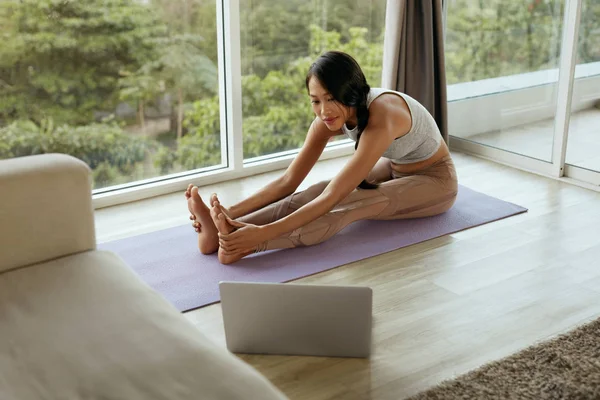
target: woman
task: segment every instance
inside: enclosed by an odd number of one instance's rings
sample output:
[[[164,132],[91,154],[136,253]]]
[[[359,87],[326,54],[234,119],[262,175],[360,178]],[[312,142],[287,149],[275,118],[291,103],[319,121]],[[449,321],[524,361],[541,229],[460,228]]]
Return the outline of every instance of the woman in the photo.
[[[357,62],[347,54],[339,52],[328,52],[319,57],[310,68],[306,78],[306,85],[315,115],[302,149],[283,175],[247,199],[227,209],[223,207],[215,194],[210,197],[210,211],[200,197],[196,186],[189,185],[186,195],[201,253],[208,254],[217,251],[221,263],[230,264],[252,253],[261,251],[314,245],[328,239],[352,222],[365,219],[385,220],[427,217],[445,212],[453,205],[457,194],[457,177],[449,151],[433,118],[421,104],[405,94],[389,90],[370,88]],[[331,137],[344,134],[356,142],[355,153],[334,179],[314,185],[302,192],[294,193],[317,161]]]

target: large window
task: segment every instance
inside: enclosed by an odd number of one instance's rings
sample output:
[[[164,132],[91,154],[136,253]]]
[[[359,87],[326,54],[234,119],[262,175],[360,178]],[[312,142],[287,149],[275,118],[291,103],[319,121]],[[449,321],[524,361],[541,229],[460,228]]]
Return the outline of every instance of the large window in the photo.
[[[0,158],[55,152],[68,153],[83,160],[93,169],[93,184],[95,189],[153,178],[221,163],[219,120],[216,10],[215,0],[80,0],[76,1],[0,0]]]
[[[348,53],[358,60],[371,86],[380,86],[381,79],[386,0],[285,0],[240,0],[241,57],[242,65],[243,150],[245,159],[275,154],[283,151],[297,149],[302,145],[311,122],[314,117],[305,88],[305,76],[312,61],[321,53],[328,50],[340,50]]]
[[[564,43],[566,0],[531,0],[525,1],[503,0],[476,1],[472,0],[455,0],[449,2],[447,12],[446,60],[449,106],[449,129],[452,136],[478,144],[549,163],[555,158],[555,123],[558,112],[559,78],[561,74],[569,74],[568,70],[560,70],[561,55],[574,43]],[[598,110],[593,107],[600,98],[600,43],[598,39],[600,30],[600,4],[596,1],[583,0],[576,51],[578,63],[571,118],[573,122],[569,144],[569,159],[584,164],[591,154],[590,144],[594,139]]]
[[[575,75],[576,79],[573,90],[566,158],[568,164],[591,171],[600,172],[600,2],[596,0],[582,0],[581,21],[579,29]]]
[[[121,190],[152,195],[183,188],[192,177],[200,184],[284,167],[303,142],[313,116],[304,85],[304,77],[312,61],[325,50],[342,50],[357,58],[373,88],[381,84],[386,0],[87,0],[72,1],[0,0],[0,159],[52,152],[68,153],[85,161],[93,170],[93,188],[106,205],[106,197]],[[600,93],[600,7],[595,0],[447,0],[446,5],[446,65],[450,134],[461,143],[496,151],[500,150],[538,162],[554,164],[563,139],[556,141],[564,106],[559,91],[564,91],[565,55],[576,45],[575,83],[572,91],[567,160],[570,165],[598,172],[597,146]],[[325,156],[348,154],[350,146],[331,146]],[[579,40],[563,41],[568,27],[579,27]],[[580,23],[565,24],[568,15],[581,15]],[[581,13],[567,12],[582,7]]]
[[[83,160],[93,169],[93,187],[97,193],[202,172],[205,167],[230,167],[239,175],[241,166],[232,160],[269,156],[301,147],[312,118],[310,104],[304,88],[304,77],[312,60],[325,50],[344,50],[358,59],[372,87],[380,85],[385,24],[386,0],[285,0],[82,0],[76,1],[0,0],[0,21],[2,40],[0,44],[0,158],[55,152],[68,153]],[[227,75],[229,70],[218,62],[238,57],[238,49],[241,53],[241,114],[233,117],[243,126],[243,148],[233,146],[236,127],[222,124],[236,112],[237,105],[219,94],[229,93],[219,83],[235,87],[238,78]],[[239,13],[239,26],[223,30],[232,10]],[[226,46],[230,39],[239,33],[241,48]],[[225,110],[224,105],[233,105],[233,110]]]
[[[558,67],[558,61],[560,54],[560,40],[563,12],[563,6],[559,0],[542,1],[530,0],[525,1],[503,0],[449,0],[447,14],[446,47],[446,69],[448,85],[478,81],[494,78],[519,75]]]
[[[493,0],[484,2],[468,0],[450,2],[448,11],[447,46],[447,64],[449,100],[457,103],[451,105],[449,126],[451,135],[482,144],[551,162],[553,143],[552,121],[555,114],[564,7],[559,0],[534,1]]]

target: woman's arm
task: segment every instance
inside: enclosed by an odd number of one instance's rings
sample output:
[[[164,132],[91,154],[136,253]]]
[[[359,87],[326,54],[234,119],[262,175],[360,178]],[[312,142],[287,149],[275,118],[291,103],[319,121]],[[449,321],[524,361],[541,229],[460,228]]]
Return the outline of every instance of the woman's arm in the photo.
[[[324,149],[329,139],[334,133],[330,132],[322,121],[315,119],[308,130],[307,137],[303,146],[297,157],[293,161],[283,175],[270,183],[253,195],[237,204],[228,208],[230,218],[235,219],[250,214],[250,213],[279,200],[295,192],[295,191],[305,178],[318,160]]]
[[[238,203],[228,208],[228,216],[235,219],[245,216],[267,205],[277,201],[293,193],[294,189],[289,187],[284,181],[283,177],[280,177],[271,182],[254,194]]]
[[[350,160],[319,196],[293,213],[279,220],[264,226],[265,240],[269,240],[308,224],[319,217],[327,213],[351,193],[369,173],[400,131],[408,130],[405,116],[389,117],[395,114],[390,110],[390,105],[382,102],[376,105],[373,101],[371,116],[367,127],[362,134],[358,148]]]

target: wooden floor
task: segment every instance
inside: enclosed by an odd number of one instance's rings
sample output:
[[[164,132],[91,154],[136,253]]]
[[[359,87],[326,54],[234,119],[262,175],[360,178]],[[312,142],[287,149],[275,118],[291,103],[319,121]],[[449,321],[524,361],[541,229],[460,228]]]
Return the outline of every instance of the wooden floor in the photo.
[[[454,153],[460,183],[473,189],[530,208],[528,213],[408,247],[303,279],[298,282],[369,285],[374,290],[374,354],[370,360],[329,358],[241,355],[242,359],[255,367],[292,399],[401,399],[446,379],[468,371],[488,361],[502,357],[600,316],[600,193],[523,172],[463,154]],[[173,194],[141,202],[98,210],[96,214],[98,241],[104,241],[188,222],[182,194]],[[225,347],[220,305],[218,304],[184,314],[218,346]],[[219,192],[226,205],[248,194],[274,174],[261,176],[202,189],[202,193]],[[322,162],[321,173],[332,176],[344,160]],[[322,179],[322,175],[310,174],[307,184]]]

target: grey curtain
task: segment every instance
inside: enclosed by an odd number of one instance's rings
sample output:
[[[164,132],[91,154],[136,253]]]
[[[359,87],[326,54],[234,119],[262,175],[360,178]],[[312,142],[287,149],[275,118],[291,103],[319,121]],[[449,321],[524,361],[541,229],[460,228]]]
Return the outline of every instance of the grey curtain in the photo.
[[[444,31],[443,0],[388,0],[386,10],[386,36],[384,50],[382,80],[382,87],[403,92],[414,98],[427,108],[436,121],[444,139],[448,144],[446,78],[445,73],[444,50]]]

